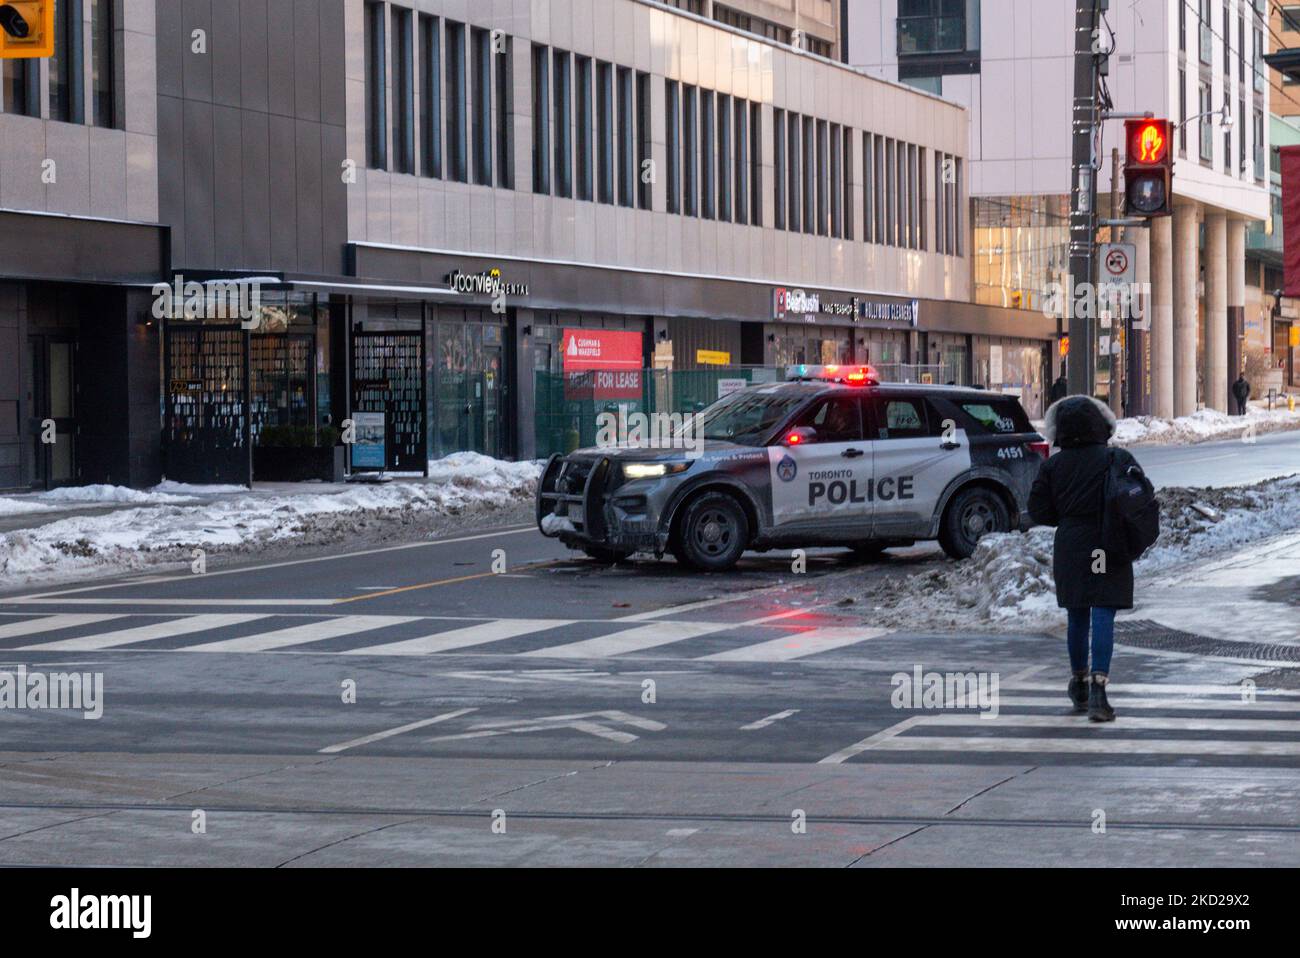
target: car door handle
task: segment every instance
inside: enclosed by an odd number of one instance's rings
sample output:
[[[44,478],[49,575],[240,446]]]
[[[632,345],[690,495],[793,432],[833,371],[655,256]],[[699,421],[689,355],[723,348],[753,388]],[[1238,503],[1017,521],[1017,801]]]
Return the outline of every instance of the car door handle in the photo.
[[[854,449],[848,449],[841,453],[842,457],[851,459],[860,457],[865,455],[864,450]]]

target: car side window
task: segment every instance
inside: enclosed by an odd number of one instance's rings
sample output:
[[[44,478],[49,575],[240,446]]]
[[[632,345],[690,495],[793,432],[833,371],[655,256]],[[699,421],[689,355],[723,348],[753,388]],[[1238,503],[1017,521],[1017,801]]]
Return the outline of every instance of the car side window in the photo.
[[[876,402],[876,420],[877,438],[882,440],[893,439],[925,437],[930,435],[924,404],[918,400],[906,398],[879,397]]]
[[[860,409],[855,397],[829,397],[814,405],[800,420],[797,425],[812,427],[816,433],[813,443],[837,443],[858,441],[863,438]]]

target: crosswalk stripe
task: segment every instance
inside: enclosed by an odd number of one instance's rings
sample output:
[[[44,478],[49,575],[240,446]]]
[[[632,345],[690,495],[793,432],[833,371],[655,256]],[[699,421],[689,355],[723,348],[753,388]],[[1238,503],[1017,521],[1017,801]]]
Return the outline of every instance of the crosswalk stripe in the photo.
[[[503,619],[402,641],[347,650],[344,654],[357,655],[422,655],[447,651],[489,643],[571,625],[577,620],[567,619]]]
[[[742,622],[696,622],[662,621],[599,637],[568,644],[522,653],[526,657],[583,658],[603,658],[640,651],[721,632],[755,626],[808,613],[807,609],[795,609]]]
[[[95,624],[121,618],[123,615],[104,614],[61,614],[18,622],[0,626],[0,639],[14,638]]]
[[[1034,753],[1106,753],[1124,755],[1155,754],[1181,755],[1300,756],[1300,741],[1271,741],[1255,742],[1231,740],[1128,739],[1107,734],[1091,738],[992,737],[966,737],[896,736],[885,738],[870,746],[871,750],[968,752],[978,751]]]
[[[420,620],[420,616],[399,616],[357,615],[323,620],[303,625],[231,639],[211,642],[187,647],[185,651],[210,652],[253,652],[273,650],[290,646],[351,635]]]
[[[1177,695],[1208,695],[1219,694],[1240,697],[1243,691],[1242,686],[1231,684],[1171,684],[1112,682],[1109,688],[1111,695],[1135,692]],[[1002,687],[1005,691],[1026,692],[1055,692],[1061,695],[1065,694],[1066,683],[1063,679],[1060,683],[1026,682],[1006,681]],[[1300,698],[1300,690],[1258,689],[1259,693],[1274,696]]]
[[[140,642],[224,628],[266,618],[266,615],[248,614],[207,614],[175,619],[138,627],[40,644],[24,646],[22,650],[45,651],[93,651]]]
[[[773,662],[788,661],[866,641],[887,634],[885,630],[868,628],[853,628],[827,627],[789,635],[763,642],[701,657],[699,661],[744,662]]]
[[[1273,700],[1259,697],[1253,702],[1246,702],[1239,699],[1207,699],[1203,698],[1179,699],[1122,696],[1117,693],[1111,696],[1112,704],[1120,709],[1159,709],[1182,710],[1300,712],[1300,702]],[[1033,706],[1052,707],[1069,707],[1067,698],[1063,693],[1057,696],[1020,696],[1001,694],[998,698],[999,707]]]
[[[1100,723],[1100,731],[1106,734],[1121,735],[1127,730],[1222,731],[1258,731],[1287,732],[1300,735],[1300,721],[1293,719],[1252,719],[1240,718],[1214,719],[1194,717],[1157,717],[1124,715],[1115,723]],[[1000,714],[993,718],[984,718],[978,711],[927,716],[915,727],[943,727],[980,726],[990,728],[1014,727],[1019,728],[1066,728],[1095,727],[1095,723],[1089,723],[1080,715],[1014,715]]]

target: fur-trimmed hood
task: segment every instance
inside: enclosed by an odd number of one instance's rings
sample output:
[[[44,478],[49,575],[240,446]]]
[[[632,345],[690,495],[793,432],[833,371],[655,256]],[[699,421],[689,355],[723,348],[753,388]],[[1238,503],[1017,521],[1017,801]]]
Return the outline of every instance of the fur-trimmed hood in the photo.
[[[1046,412],[1043,434],[1052,444],[1062,449],[1090,445],[1106,445],[1115,432],[1117,420],[1115,415],[1107,405],[1097,399],[1083,395],[1067,396],[1052,404]]]

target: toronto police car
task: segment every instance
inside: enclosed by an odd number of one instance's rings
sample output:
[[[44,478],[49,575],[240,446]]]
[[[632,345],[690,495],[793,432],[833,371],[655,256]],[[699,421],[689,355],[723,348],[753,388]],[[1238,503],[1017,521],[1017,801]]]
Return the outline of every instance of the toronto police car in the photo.
[[[691,450],[629,446],[587,449],[549,459],[539,483],[536,502],[539,530],[600,561],[621,561],[635,552],[672,553],[683,565],[715,572],[733,567],[745,550],[839,545],[869,555],[920,540],[938,540],[948,556],[966,558],[983,535],[1020,528],[1032,482],[1049,450],[1016,398],[978,389],[878,382],[870,367],[792,366],[787,382],[753,386],[727,396],[694,416],[685,426],[701,440]]]

